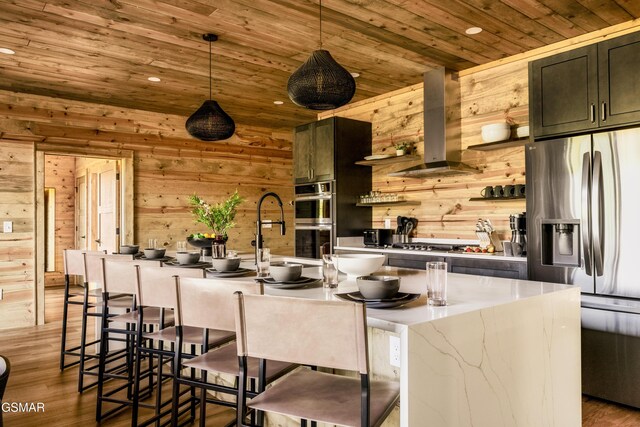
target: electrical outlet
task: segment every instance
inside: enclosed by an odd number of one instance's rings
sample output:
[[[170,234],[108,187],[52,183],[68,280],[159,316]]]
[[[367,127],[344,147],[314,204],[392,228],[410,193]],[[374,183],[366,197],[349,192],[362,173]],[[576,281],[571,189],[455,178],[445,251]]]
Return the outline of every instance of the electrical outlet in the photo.
[[[391,227],[391,219],[389,218],[385,218],[384,221],[384,228],[386,229],[390,229]]]
[[[6,233],[12,233],[12,221],[4,221],[3,224],[3,232]]]
[[[263,220],[261,225],[263,229],[265,228],[269,229],[272,228],[272,221],[268,220],[265,220],[264,222]]]
[[[400,337],[391,335],[389,338],[390,358],[390,364],[396,367],[400,367]]]

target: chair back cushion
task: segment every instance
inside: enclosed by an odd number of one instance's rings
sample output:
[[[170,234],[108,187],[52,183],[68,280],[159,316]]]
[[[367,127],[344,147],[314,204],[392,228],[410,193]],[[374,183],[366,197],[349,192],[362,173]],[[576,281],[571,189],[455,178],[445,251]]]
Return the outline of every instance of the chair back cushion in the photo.
[[[101,252],[99,253],[83,253],[85,269],[85,280],[91,289],[96,288],[106,290],[104,286],[105,281],[104,278],[104,271],[102,259],[110,259],[124,261],[133,261],[133,255],[107,255]]]
[[[363,374],[368,373],[368,361],[365,306],[359,303],[252,295],[236,293],[236,328],[238,355],[320,366],[331,368],[358,371]]]
[[[137,263],[121,258],[110,258],[112,257],[101,260],[104,264],[104,276],[103,289],[107,292],[112,293],[135,294],[137,286]]]
[[[246,281],[239,281],[187,278],[179,277],[179,303],[176,312],[176,324],[179,325],[230,331],[235,331],[235,317],[234,292],[240,292],[247,294],[263,294],[263,284],[254,280]]]
[[[177,274],[186,269],[148,266],[143,264],[138,267],[138,290],[136,294],[138,303],[140,306],[157,307],[171,309],[175,309],[177,305]]]
[[[102,255],[106,253],[103,251],[91,251],[72,249],[63,249],[63,255],[64,273],[67,275],[78,275],[83,276],[85,275],[85,271],[83,254]]]

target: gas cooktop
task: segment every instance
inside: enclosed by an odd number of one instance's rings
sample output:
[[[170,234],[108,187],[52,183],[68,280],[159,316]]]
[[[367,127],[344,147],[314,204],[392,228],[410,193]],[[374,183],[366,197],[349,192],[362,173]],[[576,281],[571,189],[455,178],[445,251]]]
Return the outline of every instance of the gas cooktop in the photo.
[[[464,250],[465,245],[439,244],[428,243],[420,242],[414,242],[410,243],[395,243],[391,246],[395,249],[401,249],[415,251],[422,251],[445,252],[456,252]]]

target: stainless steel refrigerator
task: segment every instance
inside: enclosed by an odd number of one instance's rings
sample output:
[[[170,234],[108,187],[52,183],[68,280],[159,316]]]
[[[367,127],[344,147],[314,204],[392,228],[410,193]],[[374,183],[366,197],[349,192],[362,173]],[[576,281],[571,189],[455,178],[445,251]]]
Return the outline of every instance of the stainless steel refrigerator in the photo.
[[[529,279],[577,285],[582,289],[582,368],[583,393],[640,408],[640,128],[568,137],[530,143],[525,148],[527,179],[528,265]]]

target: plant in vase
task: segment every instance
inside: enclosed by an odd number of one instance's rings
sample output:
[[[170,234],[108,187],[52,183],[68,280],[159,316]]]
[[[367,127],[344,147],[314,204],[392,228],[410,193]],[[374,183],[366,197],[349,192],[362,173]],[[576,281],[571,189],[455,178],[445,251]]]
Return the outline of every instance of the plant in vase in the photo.
[[[210,229],[212,233],[202,233],[192,234],[188,239],[194,246],[198,246],[192,241],[200,239],[212,239],[225,242],[228,238],[227,232],[235,226],[234,220],[237,212],[237,208],[244,200],[236,190],[229,198],[220,203],[214,204],[209,204],[197,195],[193,195],[189,196],[189,202],[191,206],[191,211],[194,217],[196,223],[202,223]],[[209,247],[212,241],[208,241]]]
[[[407,154],[411,148],[412,147],[412,143],[408,142],[404,141],[406,142],[400,142],[394,143],[394,147],[396,150],[396,154],[397,156],[401,156]]]

